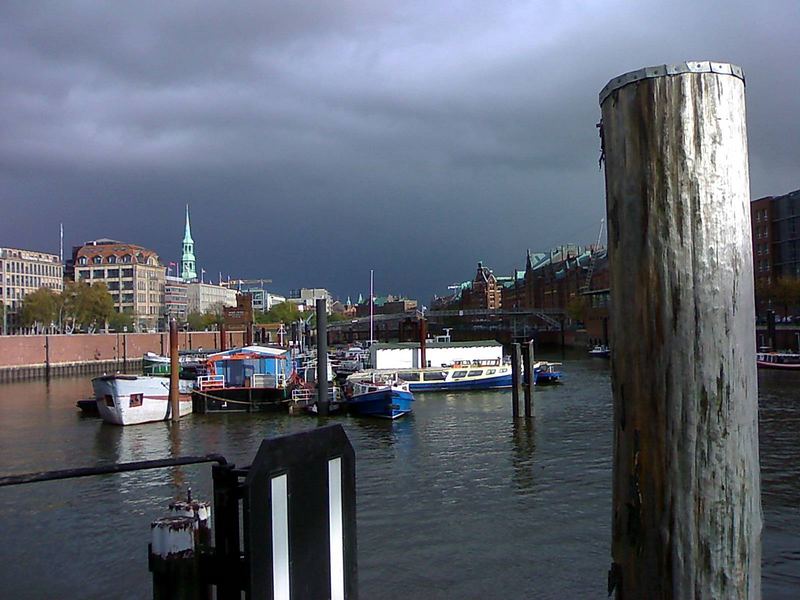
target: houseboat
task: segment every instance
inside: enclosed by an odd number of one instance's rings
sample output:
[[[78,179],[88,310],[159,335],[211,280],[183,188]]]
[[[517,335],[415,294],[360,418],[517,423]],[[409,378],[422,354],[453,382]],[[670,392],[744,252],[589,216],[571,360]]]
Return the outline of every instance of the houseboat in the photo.
[[[238,411],[249,411],[276,405],[290,398],[289,391],[294,372],[292,358],[288,349],[280,347],[262,346],[253,345],[220,352],[209,355],[206,364],[207,374],[198,376],[194,396],[196,412]]]

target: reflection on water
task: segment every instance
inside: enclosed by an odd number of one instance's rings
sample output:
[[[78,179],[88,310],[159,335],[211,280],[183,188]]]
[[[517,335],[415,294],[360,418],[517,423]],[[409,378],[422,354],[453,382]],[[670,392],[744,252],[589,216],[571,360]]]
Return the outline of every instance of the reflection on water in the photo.
[[[397,421],[329,417],[290,417],[280,414],[193,415],[176,426],[166,422],[128,427],[111,426],[80,415],[73,403],[91,393],[87,378],[0,385],[0,472],[10,473],[162,458],[170,456],[220,453],[241,467],[250,463],[262,439],[330,423],[343,423],[357,457],[359,578],[362,598],[605,598],[606,574],[610,560],[611,403],[607,361],[567,359],[565,386],[535,389],[536,420],[512,422],[509,393],[419,394],[411,416]],[[4,543],[0,547],[0,591],[8,598],[151,596],[146,557],[150,521],[165,514],[167,504],[191,486],[196,498],[211,499],[210,467],[201,465],[0,489],[0,514]],[[800,598],[800,510],[800,405],[796,391],[800,378],[792,374],[761,373],[760,430],[765,527],[763,573],[764,598]]]
[[[512,424],[512,451],[513,479],[517,492],[524,494],[532,492],[534,479],[533,474],[533,462],[535,446],[534,432],[535,420],[530,421],[523,419],[517,419]]]

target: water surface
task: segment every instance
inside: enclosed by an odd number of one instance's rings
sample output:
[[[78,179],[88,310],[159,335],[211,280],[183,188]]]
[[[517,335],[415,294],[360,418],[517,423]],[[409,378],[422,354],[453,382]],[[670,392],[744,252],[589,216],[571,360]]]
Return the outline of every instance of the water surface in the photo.
[[[578,358],[567,361],[565,385],[535,390],[536,419],[532,426],[511,423],[510,392],[418,394],[413,416],[393,422],[336,417],[329,420],[344,424],[357,456],[359,578],[361,598],[606,598],[606,573],[610,562],[611,403],[608,362]],[[211,499],[210,467],[202,465],[0,489],[0,596],[11,598],[149,598],[152,593],[146,558],[150,521],[165,514],[168,503],[191,486],[196,498]],[[5,474],[193,454],[219,453],[241,466],[249,464],[262,438],[318,426],[323,420],[274,414],[194,415],[183,420],[177,430],[163,423],[118,428],[80,415],[73,403],[91,392],[86,377],[0,385],[0,473]],[[764,516],[763,597],[788,600],[800,597],[800,402],[796,391],[800,378],[795,374],[760,373],[761,456]]]

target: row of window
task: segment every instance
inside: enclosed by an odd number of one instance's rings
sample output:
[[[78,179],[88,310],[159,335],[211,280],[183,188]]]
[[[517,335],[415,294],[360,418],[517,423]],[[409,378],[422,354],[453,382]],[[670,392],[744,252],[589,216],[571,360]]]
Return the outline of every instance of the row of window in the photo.
[[[756,244],[757,254],[758,255],[768,255],[769,253],[769,244],[762,244],[758,243],[760,244]]]
[[[60,279],[55,281],[43,281],[40,276],[7,274],[5,278],[5,284],[8,286],[17,286],[29,288],[37,288],[44,287],[55,290],[59,290],[62,289],[62,282]],[[0,275],[0,285],[4,284],[4,279],[3,275]]]
[[[157,267],[158,263],[154,256],[147,258],[141,253],[134,255],[128,254],[124,254],[120,256],[112,255],[105,257],[101,255],[96,255],[89,260],[86,256],[79,257],[77,261],[79,265],[96,264],[101,264],[105,263],[110,264],[123,263],[127,264],[135,262],[139,264],[146,264]]]
[[[61,265],[34,263],[15,261],[5,261],[5,272],[14,273],[58,277],[62,277],[63,274]]]
[[[78,279],[86,279],[90,278],[95,279],[112,279],[121,277],[124,278],[133,278],[133,268],[124,268],[120,269],[116,268],[107,270],[101,269],[83,269],[77,271]]]
[[[768,213],[767,209],[763,209],[761,210],[757,210],[756,213],[756,222],[761,222],[762,220],[766,222],[768,219]]]

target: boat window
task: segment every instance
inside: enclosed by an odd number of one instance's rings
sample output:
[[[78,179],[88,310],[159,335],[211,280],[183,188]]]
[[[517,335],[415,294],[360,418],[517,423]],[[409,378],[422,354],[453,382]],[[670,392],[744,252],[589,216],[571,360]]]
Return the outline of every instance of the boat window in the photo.
[[[413,372],[398,372],[398,378],[403,381],[410,381],[414,382],[419,381],[419,373]]]
[[[499,370],[501,371],[499,372],[503,373],[507,373],[508,372],[508,368],[503,368]]]
[[[140,394],[131,394],[130,397],[129,407],[131,408],[138,407],[142,406],[143,400],[143,394],[139,393]]]
[[[435,372],[427,372],[423,373],[423,381],[442,381],[446,379],[446,373],[439,371]]]
[[[105,402],[108,407],[114,407],[114,403],[113,398],[112,396],[107,394],[104,397]]]
[[[472,370],[468,372],[468,376],[470,377],[479,376],[483,375],[483,370]]]
[[[465,371],[457,371],[453,373],[453,379],[457,379],[466,377],[467,371],[463,370]]]
[[[496,373],[496,369],[490,369],[487,371],[487,375],[492,375]]]

